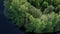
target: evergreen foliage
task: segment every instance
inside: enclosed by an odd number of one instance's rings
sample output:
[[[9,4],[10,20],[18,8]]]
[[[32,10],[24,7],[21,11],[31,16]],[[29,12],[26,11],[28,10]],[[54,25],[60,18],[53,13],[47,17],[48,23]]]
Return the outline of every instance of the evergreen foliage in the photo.
[[[53,32],[54,32],[60,31],[60,0],[4,0],[4,7],[5,5],[4,11],[4,15],[10,19],[11,19],[11,21],[17,25],[17,26],[21,28],[23,25],[25,29],[25,32],[29,32],[40,33]],[[54,30],[55,28],[55,31]]]

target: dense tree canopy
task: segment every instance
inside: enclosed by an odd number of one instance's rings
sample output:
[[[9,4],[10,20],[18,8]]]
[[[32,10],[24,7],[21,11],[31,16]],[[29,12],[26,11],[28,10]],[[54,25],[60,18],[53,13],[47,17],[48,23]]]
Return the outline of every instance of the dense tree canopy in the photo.
[[[4,15],[10,19],[11,19],[11,21],[17,25],[17,26],[21,28],[23,26],[25,28],[25,32],[29,32],[40,33],[51,32],[55,32],[60,31],[60,0],[4,0],[4,7],[5,5],[4,11]]]

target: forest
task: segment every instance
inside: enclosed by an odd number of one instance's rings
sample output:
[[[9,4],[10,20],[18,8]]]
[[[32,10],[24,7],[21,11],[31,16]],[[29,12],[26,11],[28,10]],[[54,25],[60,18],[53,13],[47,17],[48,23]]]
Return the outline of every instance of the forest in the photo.
[[[4,15],[9,19],[15,24],[17,24],[15,25],[19,27],[17,28],[19,28],[23,27],[25,32],[32,32],[40,34],[41,33],[51,32],[55,32],[60,31],[60,0],[4,0]]]

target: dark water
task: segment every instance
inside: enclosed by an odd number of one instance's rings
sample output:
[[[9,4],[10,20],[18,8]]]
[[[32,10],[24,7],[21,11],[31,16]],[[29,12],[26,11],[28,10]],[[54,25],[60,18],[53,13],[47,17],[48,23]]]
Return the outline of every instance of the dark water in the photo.
[[[19,30],[15,25],[16,24],[12,24],[10,21],[9,23],[8,19],[4,16],[3,11],[4,7],[3,4],[3,0],[0,0],[0,34],[24,34],[24,32]]]

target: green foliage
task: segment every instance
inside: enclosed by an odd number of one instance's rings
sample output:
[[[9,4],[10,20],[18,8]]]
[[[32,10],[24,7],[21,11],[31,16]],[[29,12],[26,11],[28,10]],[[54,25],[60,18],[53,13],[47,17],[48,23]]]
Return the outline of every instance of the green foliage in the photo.
[[[4,7],[5,5],[4,11],[4,15],[10,19],[12,19],[10,20],[18,26],[18,27],[22,27],[22,25],[25,29],[25,32],[29,32],[40,33],[50,32],[54,32],[53,30],[55,29],[55,33],[56,31],[60,31],[60,0],[4,0]]]
[[[33,17],[38,18],[42,15],[42,13],[40,9],[36,9],[35,7],[31,6],[29,8],[29,12],[32,16],[33,14]]]
[[[42,5],[43,7],[47,7],[48,6],[48,2],[44,1]]]
[[[50,13],[54,11],[54,7],[51,5],[49,6],[44,10],[44,14],[46,14]]]
[[[28,0],[29,3],[31,3],[31,5],[33,5],[34,7],[36,7],[36,8],[40,8],[42,12],[45,10],[45,8],[47,8],[48,6],[52,5],[53,7],[57,7],[58,5],[60,5],[60,0]],[[55,10],[55,9],[54,10]],[[55,12],[55,11],[54,12]]]
[[[57,14],[60,10],[60,5],[58,5],[55,9],[55,10]]]

